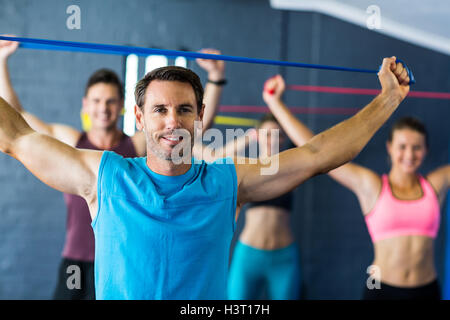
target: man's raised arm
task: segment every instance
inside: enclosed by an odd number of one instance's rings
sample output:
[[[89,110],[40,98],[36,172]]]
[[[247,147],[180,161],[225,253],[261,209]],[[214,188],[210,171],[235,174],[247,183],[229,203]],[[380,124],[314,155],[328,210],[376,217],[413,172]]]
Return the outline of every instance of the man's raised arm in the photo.
[[[91,209],[96,207],[96,187],[98,170],[102,154],[100,151],[84,150],[74,148],[47,135],[36,132],[31,128],[19,113],[0,97],[0,151],[1,151],[17,159],[31,172],[38,178],[46,184],[55,189],[64,192],[79,195],[85,198]]]
[[[225,63],[223,60],[195,59],[198,65],[207,72],[208,81],[205,86],[203,102],[205,106],[202,122],[204,131],[212,127],[216,113],[217,113],[223,89],[224,83],[220,84],[220,82],[225,80]],[[199,52],[207,54],[221,54],[220,50],[212,49],[203,49]]]
[[[269,158],[269,164],[263,166],[259,161],[258,165],[246,164],[236,164],[238,179],[238,205],[253,201],[260,201],[276,197],[291,190],[307,179],[318,174],[325,173],[353,159],[363,148],[375,133],[385,122],[389,118],[409,92],[409,79],[406,69],[393,57],[384,59],[382,67],[378,75],[382,88],[381,93],[370,103],[354,116],[315,136],[303,146],[291,149]],[[278,161],[278,169],[275,174],[267,175],[261,175],[261,168],[273,166],[274,161]]]
[[[25,111],[12,85],[8,68],[8,59],[17,49],[20,42],[4,40],[0,40],[0,96],[22,115],[22,116],[33,129],[37,131],[51,136],[57,139],[74,146],[77,142],[81,133],[77,130],[69,126],[55,123],[46,123],[33,114]],[[11,35],[5,35],[8,36],[14,37]]]

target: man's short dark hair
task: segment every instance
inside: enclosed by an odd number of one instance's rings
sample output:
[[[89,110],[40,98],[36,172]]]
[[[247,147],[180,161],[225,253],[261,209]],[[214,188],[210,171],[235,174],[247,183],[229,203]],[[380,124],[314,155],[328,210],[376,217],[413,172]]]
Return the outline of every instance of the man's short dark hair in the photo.
[[[145,101],[145,96],[146,90],[151,81],[155,80],[166,81],[176,81],[188,83],[192,86],[195,94],[197,106],[197,112],[200,113],[202,108],[203,102],[203,96],[204,92],[201,83],[200,79],[197,74],[190,70],[186,68],[175,66],[168,66],[164,67],[158,68],[148,73],[136,84],[135,91],[135,96],[136,104],[141,108],[143,108]]]
[[[101,83],[111,84],[116,86],[117,88],[120,99],[124,99],[124,92],[123,85],[115,72],[109,69],[100,69],[98,70],[92,74],[88,80],[85,90],[85,96],[87,95],[89,88],[96,84]]]

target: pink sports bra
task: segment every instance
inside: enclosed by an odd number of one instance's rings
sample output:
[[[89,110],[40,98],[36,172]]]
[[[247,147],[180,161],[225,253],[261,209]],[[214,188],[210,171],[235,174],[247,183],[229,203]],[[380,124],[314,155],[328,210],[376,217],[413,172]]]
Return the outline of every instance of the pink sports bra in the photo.
[[[435,238],[439,229],[440,219],[440,206],[435,192],[430,184],[423,177],[419,175],[420,184],[424,195],[420,199],[412,200],[401,200],[394,197],[391,191],[387,174],[382,175],[382,189],[378,199],[374,207],[370,213],[366,215],[365,219],[372,241],[376,242],[387,238],[406,235],[422,235]]]

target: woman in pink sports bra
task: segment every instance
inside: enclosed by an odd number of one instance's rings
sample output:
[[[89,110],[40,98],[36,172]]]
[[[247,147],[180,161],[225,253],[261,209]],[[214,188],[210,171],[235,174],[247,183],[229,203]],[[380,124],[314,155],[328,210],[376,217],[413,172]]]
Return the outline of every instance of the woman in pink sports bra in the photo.
[[[369,169],[350,162],[328,173],[332,178],[355,193],[358,199],[373,242],[375,258],[371,266],[372,278],[380,283],[380,289],[364,287],[363,299],[440,299],[441,294],[434,264],[434,241],[439,227],[440,217],[440,209],[450,184],[450,165],[445,165],[433,171],[424,177],[417,173],[425,157],[427,150],[427,133],[423,123],[413,118],[407,117],[399,120],[393,125],[386,145],[391,164],[390,173],[381,176]],[[268,105],[274,115],[296,145],[304,145],[314,134],[300,121],[294,116],[283,103]],[[276,76],[268,80],[268,87],[285,87],[284,81],[281,76]]]

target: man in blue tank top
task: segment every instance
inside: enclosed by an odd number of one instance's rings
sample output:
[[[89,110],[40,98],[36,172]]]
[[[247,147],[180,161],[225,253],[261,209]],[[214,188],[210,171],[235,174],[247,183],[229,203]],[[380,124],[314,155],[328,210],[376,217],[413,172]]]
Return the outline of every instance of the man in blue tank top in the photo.
[[[146,146],[144,134],[140,132],[131,137],[125,135],[118,126],[120,114],[124,101],[124,89],[119,78],[112,70],[104,69],[99,69],[90,76],[87,82],[83,99],[83,112],[89,117],[91,124],[88,132],[82,132],[73,127],[58,123],[48,123],[23,108],[10,80],[7,60],[17,50],[19,42],[0,40],[0,95],[18,111],[19,111],[31,127],[37,131],[49,135],[74,147],[78,148],[100,150],[111,150],[126,157],[145,156]],[[63,194],[67,209],[66,238],[58,272],[56,285],[52,299],[63,300],[95,299],[94,270],[94,235],[91,225],[91,218],[87,204],[83,198],[72,194]],[[218,106],[224,82],[225,62],[216,60],[197,59],[197,64],[207,72],[208,80],[206,85],[204,102],[208,107],[204,118],[203,127],[211,126]],[[67,284],[73,274],[69,270],[75,266],[79,267],[81,282],[78,288],[71,288]],[[202,49],[202,53],[220,54],[220,51],[213,49]]]
[[[195,123],[203,118],[203,90],[198,76],[190,70],[178,67],[162,67],[149,73],[137,84],[135,92],[136,102],[135,111],[137,127],[145,133],[147,158],[124,158],[112,152],[77,149],[46,135],[40,134],[31,129],[20,115],[0,98],[0,150],[19,160],[42,181],[55,189],[84,197],[89,207],[96,241],[95,265],[96,299],[226,299],[226,285],[229,249],[239,208],[245,203],[265,200],[282,195],[315,175],[327,172],[353,159],[395,110],[409,92],[409,79],[403,66],[393,57],[384,59],[379,75],[382,91],[375,99],[353,117],[317,135],[303,146],[287,150],[267,159],[261,159],[254,163],[245,159],[223,159],[208,163],[191,158]],[[277,163],[278,170],[267,174],[263,172],[272,166],[273,161]]]

